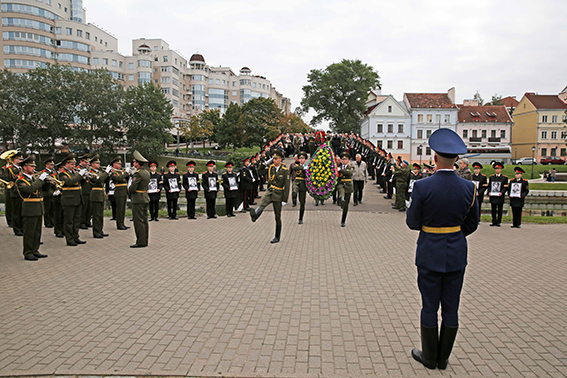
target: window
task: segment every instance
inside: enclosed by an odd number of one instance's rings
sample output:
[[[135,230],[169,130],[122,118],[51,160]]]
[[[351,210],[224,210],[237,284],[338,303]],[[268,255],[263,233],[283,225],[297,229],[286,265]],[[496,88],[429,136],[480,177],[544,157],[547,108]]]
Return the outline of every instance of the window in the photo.
[[[393,133],[393,124],[388,124],[388,133]]]
[[[436,114],[436,121],[434,121],[438,124],[442,123],[441,122],[441,114]]]
[[[553,123],[557,123],[558,117],[557,115],[553,115],[552,117],[552,121]]]
[[[77,30],[77,37],[82,37],[83,35],[83,34],[82,30],[78,29]]]
[[[500,134],[500,138],[505,139],[506,137],[506,132],[505,130],[501,130]]]
[[[377,124],[377,133],[383,133],[383,124]]]
[[[237,96],[237,91],[232,91],[232,96]]]
[[[132,81],[134,80],[134,76],[135,75],[131,74],[129,75],[129,79],[127,80]]]
[[[170,83],[170,77],[163,77],[161,78],[161,82],[162,84],[169,83]]]
[[[403,149],[403,141],[399,140],[401,141],[398,141],[398,149]]]
[[[477,138],[478,136],[478,130],[474,129],[473,131],[472,129],[472,136],[473,138]]]
[[[541,139],[547,139],[548,134],[547,131],[542,131],[541,134]]]
[[[67,26],[66,30],[66,34],[68,35],[72,35],[72,28],[68,28]]]
[[[107,58],[103,58],[103,65],[108,65],[108,59]]]
[[[497,130],[491,130],[491,138],[495,138],[496,136]]]
[[[90,33],[89,32],[85,32],[85,38],[88,40],[90,40]]]
[[[56,27],[56,34],[62,34],[62,28],[60,27]]]
[[[96,35],[94,39],[95,41],[96,43],[98,41],[98,37]]]
[[[482,130],[481,132],[481,136],[482,138],[486,138],[487,136],[487,130]]]
[[[551,139],[557,139],[557,131],[552,131],[551,134]]]
[[[542,117],[542,121],[543,123],[547,123],[548,121],[548,117],[547,115],[543,115]]]
[[[119,68],[123,68],[123,63],[121,60],[119,63]]]
[[[233,87],[236,87],[237,82],[235,81],[233,81],[232,84]]]
[[[93,65],[99,65],[99,58],[93,58]]]
[[[402,124],[398,124],[398,133],[404,133],[404,125]]]
[[[168,62],[168,56],[163,56],[163,62]]]
[[[117,65],[117,60],[113,59],[112,59],[111,63],[113,67],[116,67]]]
[[[256,88],[257,87],[257,83],[255,82],[253,82],[253,88]]]
[[[557,148],[551,148],[550,151],[550,156],[555,157],[557,152]]]
[[[388,106],[388,113],[392,113],[392,106]]]
[[[134,63],[129,63],[128,68],[131,70],[135,69],[134,68]]]
[[[220,79],[216,79],[216,85],[220,85]]]
[[[450,114],[445,114],[444,123],[450,123]]]
[[[547,148],[542,148],[541,151],[541,155],[545,157],[547,156]]]
[[[468,138],[468,130],[464,129],[466,130],[463,130],[462,135],[463,138]]]
[[[417,139],[423,139],[423,130],[419,129],[418,131],[417,129]]]
[[[432,133],[432,130],[427,130],[426,133],[426,138],[429,139]]]
[[[419,123],[423,123],[423,114],[418,114],[417,117],[417,122]]]
[[[387,147],[388,149],[392,149],[393,147],[393,141],[389,140],[387,142]]]
[[[382,140],[378,140],[380,141],[377,141],[377,145],[381,150],[383,145],[383,144]]]
[[[432,123],[432,114],[427,114],[427,123]]]
[[[214,79],[209,79],[209,83],[210,85],[214,84]]]
[[[431,155],[431,148],[430,147],[426,147],[426,155]]]
[[[170,89],[168,88],[162,88],[162,93],[166,94],[170,94]]]
[[[423,152],[423,146],[417,146],[417,154],[418,156],[422,156]]]
[[[567,149],[565,148],[561,148],[560,152],[560,156],[562,156],[562,157],[567,155],[567,151],[566,151]]]
[[[561,134],[561,139],[567,139],[567,131],[562,131]]]

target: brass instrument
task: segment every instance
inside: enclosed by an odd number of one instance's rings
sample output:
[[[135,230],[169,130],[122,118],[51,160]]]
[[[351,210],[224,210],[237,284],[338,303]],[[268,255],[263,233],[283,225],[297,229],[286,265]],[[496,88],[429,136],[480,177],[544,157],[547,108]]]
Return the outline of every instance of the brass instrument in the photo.
[[[0,179],[0,183],[5,185],[6,187],[6,189],[11,189],[14,185],[16,183],[12,182],[8,182],[2,179]]]
[[[3,159],[8,160],[19,151],[15,150],[7,150],[0,155],[0,159]]]
[[[48,175],[45,180],[49,183],[53,185],[54,185],[56,190],[60,190],[63,186],[64,185],[64,181],[59,180],[52,176],[48,174]],[[33,177],[37,179],[43,172],[39,171],[35,171],[37,172],[34,172]]]

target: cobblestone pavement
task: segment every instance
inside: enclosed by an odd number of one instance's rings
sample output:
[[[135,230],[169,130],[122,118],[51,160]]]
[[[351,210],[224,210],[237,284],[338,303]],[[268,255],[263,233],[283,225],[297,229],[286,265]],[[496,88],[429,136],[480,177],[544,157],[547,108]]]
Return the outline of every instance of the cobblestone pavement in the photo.
[[[381,211],[391,207],[374,186],[367,186],[367,200],[348,214],[347,227],[341,229],[339,208],[329,203],[315,208],[310,202],[303,226],[297,224],[298,207],[284,206],[282,242],[269,244],[274,232],[273,212],[268,211],[254,224],[245,213],[234,218],[205,219],[151,222],[150,248],[129,249],[134,240],[133,229],[119,232],[107,218],[105,230],[111,237],[93,240],[90,231],[80,230],[85,246],[68,247],[45,228],[41,251],[50,257],[36,262],[25,262],[21,254],[22,238],[15,237],[0,218],[0,375],[126,375],[264,377],[450,376],[567,377],[567,252],[565,246],[566,225],[523,225],[523,229],[493,228],[484,222],[469,239],[469,262],[461,304],[461,327],[447,371],[427,370],[409,356],[412,348],[420,345],[419,326],[420,296],[417,288],[414,255],[417,233],[406,228],[404,213]]]

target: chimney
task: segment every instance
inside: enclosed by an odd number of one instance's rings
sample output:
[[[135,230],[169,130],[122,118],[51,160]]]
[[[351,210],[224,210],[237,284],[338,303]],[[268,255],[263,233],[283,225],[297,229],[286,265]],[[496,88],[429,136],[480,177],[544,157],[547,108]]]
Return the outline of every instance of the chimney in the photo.
[[[465,99],[463,102],[463,106],[479,106],[479,104],[478,100],[472,99]]]
[[[452,103],[454,104],[455,102],[455,87],[453,87],[448,90],[448,96]]]

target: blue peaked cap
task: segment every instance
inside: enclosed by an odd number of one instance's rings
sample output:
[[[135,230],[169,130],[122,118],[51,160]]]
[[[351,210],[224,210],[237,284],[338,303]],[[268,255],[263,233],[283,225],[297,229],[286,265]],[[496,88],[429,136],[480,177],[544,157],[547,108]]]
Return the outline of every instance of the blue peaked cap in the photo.
[[[467,148],[465,144],[459,135],[450,129],[446,128],[441,128],[432,133],[429,139],[429,145],[434,151],[443,156],[448,157],[455,157],[461,154],[467,153]]]

